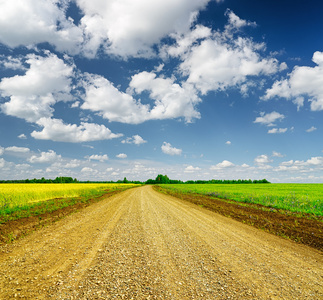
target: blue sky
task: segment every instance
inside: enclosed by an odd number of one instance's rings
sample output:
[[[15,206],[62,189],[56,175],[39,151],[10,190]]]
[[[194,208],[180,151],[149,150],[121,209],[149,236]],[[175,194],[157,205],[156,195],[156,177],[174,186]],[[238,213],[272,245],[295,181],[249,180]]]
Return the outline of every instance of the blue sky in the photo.
[[[4,0],[0,4],[0,179],[51,178],[58,176],[71,176],[83,180],[117,180],[126,177],[130,180],[146,180],[165,173],[172,179],[267,179],[272,182],[323,182],[323,143],[322,139],[323,89],[323,2],[318,0],[271,1],[233,0],[106,0]]]

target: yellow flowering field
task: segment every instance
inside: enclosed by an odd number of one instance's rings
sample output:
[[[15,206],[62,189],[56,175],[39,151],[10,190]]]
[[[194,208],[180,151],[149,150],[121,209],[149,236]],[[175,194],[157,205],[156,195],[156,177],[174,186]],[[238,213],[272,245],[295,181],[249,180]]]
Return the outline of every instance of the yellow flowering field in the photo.
[[[0,210],[7,209],[11,209],[46,200],[58,198],[87,197],[94,195],[101,194],[105,191],[124,189],[136,186],[135,184],[109,183],[68,183],[62,184],[56,183],[52,184],[48,183],[43,184],[41,183],[22,184],[18,183],[11,183],[7,184],[0,184]]]

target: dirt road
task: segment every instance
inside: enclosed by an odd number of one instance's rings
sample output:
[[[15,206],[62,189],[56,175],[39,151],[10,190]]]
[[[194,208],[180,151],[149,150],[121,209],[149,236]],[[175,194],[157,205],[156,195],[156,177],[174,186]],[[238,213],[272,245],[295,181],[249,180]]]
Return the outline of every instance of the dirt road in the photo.
[[[157,193],[150,185],[126,191],[90,206],[26,237],[0,249],[0,299],[13,299],[17,298],[30,299],[323,299],[323,253],[271,235],[178,199]]]

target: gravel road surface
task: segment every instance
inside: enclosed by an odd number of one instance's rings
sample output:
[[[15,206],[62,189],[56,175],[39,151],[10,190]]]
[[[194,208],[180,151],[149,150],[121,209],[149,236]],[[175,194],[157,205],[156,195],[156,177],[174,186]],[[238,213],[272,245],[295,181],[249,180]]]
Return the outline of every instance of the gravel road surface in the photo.
[[[288,241],[219,215],[187,202],[154,191],[150,185],[128,190],[94,204],[22,239],[0,248],[0,299],[173,299],[323,299],[323,253],[310,248]]]

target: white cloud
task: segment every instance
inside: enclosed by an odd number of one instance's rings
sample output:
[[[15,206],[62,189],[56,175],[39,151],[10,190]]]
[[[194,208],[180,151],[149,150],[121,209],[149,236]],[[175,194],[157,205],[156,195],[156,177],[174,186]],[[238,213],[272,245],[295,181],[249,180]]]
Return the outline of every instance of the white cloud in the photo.
[[[104,45],[105,51],[111,54],[123,57],[136,56],[141,56],[148,57],[154,55],[152,48],[153,44],[158,44],[161,39],[172,33],[188,31],[197,14],[198,10],[203,9],[210,0],[193,0],[189,1],[157,0],[152,1],[142,0],[135,1],[127,0],[96,1],[78,0],[76,2],[85,14],[81,21],[81,27],[84,31],[86,38],[86,44],[84,50],[88,56],[94,56],[101,45]]]
[[[280,153],[275,151],[273,151],[272,154],[273,157],[280,157],[280,158],[285,156]]]
[[[0,155],[3,155],[4,151],[4,148],[0,146]]]
[[[130,137],[125,140],[124,139],[121,143],[140,145],[141,144],[147,143],[147,141],[142,138],[142,137],[138,135],[135,135],[130,138]]]
[[[58,51],[67,51],[71,53],[78,52],[79,44],[83,41],[82,30],[74,25],[72,19],[66,19],[65,12],[68,2],[64,0],[44,0],[40,1],[36,0],[17,0],[13,1],[0,1],[0,42],[12,48],[20,46],[27,46],[34,45],[39,43],[48,42],[55,46]]]
[[[265,112],[260,113],[260,117],[257,117],[254,123],[258,123],[263,124],[269,126],[275,126],[274,122],[281,120],[285,118],[285,116],[275,111],[272,112],[267,114],[263,113]]]
[[[230,87],[240,85],[246,82],[248,76],[258,76],[262,74],[266,75],[276,73],[278,69],[278,61],[272,58],[266,59],[261,58],[257,51],[257,46],[250,40],[240,38],[235,41],[235,45],[231,45],[214,39],[209,39],[202,41],[200,45],[193,47],[191,52],[180,66],[181,73],[188,76],[188,82],[193,84],[204,94],[211,91],[225,90]]]
[[[218,170],[234,167],[235,165],[231,162],[227,160],[226,160],[222,161],[223,162],[216,164],[218,165],[212,166],[211,165],[210,170]]]
[[[251,39],[235,35],[234,32],[241,27],[255,24],[241,19],[230,11],[226,14],[229,18],[229,23],[223,32],[216,32],[211,35],[210,30],[203,26],[198,26],[189,33],[183,36],[173,36],[176,40],[176,46],[164,47],[163,51],[172,56],[181,56],[182,62],[179,69],[183,75],[188,77],[187,82],[193,84],[202,94],[206,94],[210,91],[217,91],[225,90],[231,87],[235,87],[244,85],[253,77],[273,74],[284,69],[279,63],[277,59],[271,57],[263,58],[261,52],[265,47],[265,43],[257,44]]]
[[[323,166],[323,157],[312,157],[306,161],[306,164],[311,165],[320,166],[318,165]]]
[[[274,171],[279,172],[281,171],[286,172],[290,172],[294,173],[298,172],[299,174],[314,173],[312,172],[323,170],[323,157],[311,157],[311,158],[305,161],[301,160],[291,160],[284,162],[283,162],[278,166],[280,167],[275,168]]]
[[[52,106],[57,102],[63,100],[68,100],[72,97],[70,96],[71,86],[71,77],[73,74],[73,66],[68,65],[54,54],[48,54],[44,57],[31,54],[27,56],[26,62],[31,67],[26,71],[25,75],[3,78],[0,83],[0,92],[3,97],[9,97],[10,101],[1,104],[2,111],[6,114],[24,119],[29,122],[35,122],[42,117],[48,117],[52,116],[53,112]]]
[[[49,152],[41,152],[41,154],[39,156],[35,155],[32,156],[27,160],[31,163],[48,163],[58,161],[61,159],[61,155],[57,155],[55,151],[51,150],[47,151]]]
[[[277,97],[285,98],[292,101],[297,105],[298,109],[303,106],[304,100],[304,96],[308,97],[311,104],[311,111],[318,111],[323,110],[323,52],[318,51],[314,53],[312,60],[318,66],[312,67],[298,66],[294,67],[293,71],[289,74],[289,78],[278,81],[276,81],[270,89],[267,89],[265,96],[261,99],[268,100],[272,98]]]
[[[257,156],[254,160],[255,164],[260,165],[264,165],[269,163],[273,161],[268,157],[269,156],[264,154],[262,155]]]
[[[90,74],[85,74],[83,83],[86,93],[84,98],[84,102],[81,107],[82,109],[86,109],[97,112],[104,118],[113,121],[125,123],[136,124],[144,122],[147,118],[149,107],[138,102],[129,94],[121,92],[109,81],[101,76]]]
[[[2,157],[0,160],[0,168],[3,168],[5,166],[5,162],[6,162]]]
[[[26,135],[25,134],[21,134],[17,137],[20,139],[27,139]]]
[[[269,132],[267,133],[272,134],[283,133],[287,132],[287,128],[273,128],[267,131]]]
[[[107,140],[120,137],[123,135],[121,134],[115,134],[109,129],[103,125],[98,124],[81,122],[79,126],[75,124],[65,124],[62,120],[58,119],[42,118],[36,123],[40,126],[43,127],[42,131],[33,131],[30,135],[36,139],[49,140],[61,142],[70,142],[74,143],[94,141],[103,140]]]
[[[71,103],[71,108],[76,108],[80,106],[80,102],[79,101],[75,101],[72,105]]]
[[[74,159],[70,161],[63,165],[64,167],[68,169],[72,168],[76,168],[80,166],[80,161],[76,159]]]
[[[191,122],[193,118],[200,118],[200,114],[195,110],[195,106],[201,101],[197,95],[197,91],[190,85],[185,83],[181,86],[174,82],[173,78],[156,78],[156,73],[142,72],[133,76],[129,85],[129,92],[140,94],[145,91],[149,92],[151,97],[154,101],[151,106],[148,104],[144,105],[128,93],[121,92],[109,81],[101,76],[90,74],[85,74],[83,84],[86,92],[84,98],[84,102],[80,108],[98,112],[103,118],[113,121],[131,124],[138,124],[149,120],[168,119],[184,117],[187,122]]]
[[[254,27],[258,25],[254,22],[247,21],[242,19],[235,14],[234,12],[227,8],[226,15],[228,18],[228,25],[226,25],[226,30],[229,31],[236,29],[237,30],[241,28],[246,26],[250,26]]]
[[[25,147],[10,146],[12,147],[6,147],[5,150],[7,152],[24,153],[26,153],[30,152],[30,149]]]
[[[173,34],[172,37],[176,40],[176,44],[174,45],[163,45],[161,49],[160,50],[160,55],[165,58],[169,55],[170,56],[175,57],[179,57],[188,52],[194,43],[201,39],[209,38],[212,34],[211,29],[202,25],[196,25],[194,29],[190,31],[185,34]]]
[[[84,167],[81,169],[81,173],[96,173],[97,171],[89,167]]]
[[[231,145],[231,141],[226,141],[225,145],[226,144],[227,145]]]
[[[168,155],[172,155],[170,156],[177,155],[181,155],[182,151],[182,149],[180,149],[173,147],[172,146],[170,143],[164,142],[162,146],[161,147],[162,152]]]
[[[313,126],[312,127],[306,130],[306,132],[308,132],[309,133],[314,131],[318,129],[317,128]]]
[[[195,106],[202,101],[197,95],[197,91],[189,84],[183,83],[182,86],[174,82],[174,78],[168,78],[156,77],[156,73],[142,72],[133,76],[129,86],[137,93],[139,94],[147,90],[150,94],[151,99],[155,99],[155,105],[149,112],[147,119],[160,119],[184,117],[187,122],[191,122],[195,118],[200,118],[200,113],[195,110]]]
[[[105,155],[92,155],[88,157],[85,158],[88,158],[90,160],[97,160],[101,162],[107,161],[109,159],[107,154],[103,154]]]
[[[191,173],[201,170],[199,167],[194,167],[191,165],[189,166],[187,166],[184,171],[186,173]]]
[[[127,155],[125,153],[121,153],[115,156],[118,158],[123,159],[127,158]]]
[[[5,69],[18,70],[25,70],[25,68],[24,66],[21,58],[14,57],[10,56],[0,55],[0,66],[2,65]]]
[[[17,164],[16,166],[15,164],[15,169],[20,170],[26,170],[31,168],[31,165],[27,164]]]
[[[154,71],[157,73],[161,72],[163,69],[165,65],[163,63],[154,68]]]

